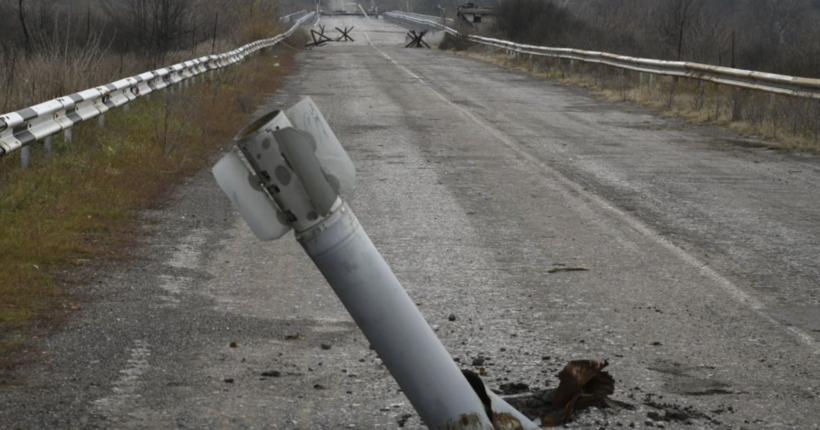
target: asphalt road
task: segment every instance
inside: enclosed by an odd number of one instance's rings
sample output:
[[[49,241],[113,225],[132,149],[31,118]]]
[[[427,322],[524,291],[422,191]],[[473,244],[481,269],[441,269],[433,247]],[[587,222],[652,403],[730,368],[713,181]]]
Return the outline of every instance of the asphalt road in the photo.
[[[633,406],[630,411],[592,410],[580,415],[575,427],[664,426],[668,428],[817,428],[820,421],[820,292],[817,284],[820,273],[820,163],[816,158],[757,148],[726,131],[686,125],[631,106],[601,101],[587,92],[434,50],[404,49],[403,30],[382,21],[355,19],[322,19],[329,29],[355,23],[354,42],[333,44],[302,53],[285,92],[271,97],[285,106],[308,94],[314,98],[358,168],[358,189],[347,199],[373,240],[454,357],[467,368],[479,356],[485,357],[488,385],[522,381],[535,388],[556,385],[555,373],[571,358],[609,358],[616,381],[616,398]],[[384,429],[423,428],[416,415],[324,281],[291,236],[276,242],[258,243],[205,171],[180,188],[168,208],[145,214],[148,234],[136,263],[103,274],[86,292],[96,299],[64,331],[42,342],[47,359],[19,370],[26,384],[0,392],[0,428]],[[551,272],[568,266],[588,271]]]

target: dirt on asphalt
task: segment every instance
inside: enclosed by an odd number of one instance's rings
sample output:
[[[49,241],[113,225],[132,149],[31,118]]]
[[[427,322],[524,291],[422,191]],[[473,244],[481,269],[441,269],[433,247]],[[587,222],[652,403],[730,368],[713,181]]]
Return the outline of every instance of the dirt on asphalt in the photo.
[[[358,188],[346,200],[460,367],[485,370],[484,381],[493,388],[519,382],[536,391],[556,387],[556,373],[572,359],[608,358],[616,389],[613,398],[627,405],[619,411],[593,408],[579,415],[572,428],[814,428],[818,427],[818,299],[820,195],[813,191],[820,178],[818,159],[726,143],[732,136],[721,130],[686,127],[643,111],[624,112],[622,105],[600,101],[587,93],[469,59],[435,51],[403,49],[404,30],[378,20],[323,18],[328,28],[355,24],[354,42],[332,44],[299,54],[296,73],[271,101],[286,106],[309,94],[316,102],[357,166]],[[30,383],[0,393],[0,428],[145,428],[416,429],[424,427],[374,352],[292,237],[265,243],[256,240],[205,170],[179,189],[171,206],[145,215],[152,233],[142,246],[140,261],[105,274],[103,283],[89,288],[98,300],[57,335],[42,342],[48,359],[22,369]]]

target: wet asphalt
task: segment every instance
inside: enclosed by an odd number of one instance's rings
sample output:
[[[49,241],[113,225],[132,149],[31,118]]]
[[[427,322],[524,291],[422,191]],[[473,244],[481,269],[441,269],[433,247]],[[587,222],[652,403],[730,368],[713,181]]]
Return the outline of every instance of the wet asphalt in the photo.
[[[299,54],[297,71],[269,102],[288,105],[309,94],[316,102],[357,166],[358,188],[347,198],[360,221],[454,358],[468,369],[481,356],[488,386],[521,381],[533,388],[555,387],[555,373],[570,359],[608,358],[616,381],[615,398],[630,405],[622,411],[592,410],[579,414],[573,428],[817,428],[820,352],[820,260],[820,164],[816,157],[762,149],[752,141],[715,128],[693,127],[633,106],[603,101],[582,90],[434,50],[404,49],[404,30],[378,20],[322,18],[327,28],[354,24],[353,42],[332,44]],[[147,234],[134,262],[99,274],[100,282],[83,287],[92,302],[61,332],[43,341],[44,361],[18,369],[26,384],[0,392],[0,428],[252,429],[424,428],[388,373],[291,235],[276,242],[257,242],[206,170],[179,188],[166,208],[144,213]]]

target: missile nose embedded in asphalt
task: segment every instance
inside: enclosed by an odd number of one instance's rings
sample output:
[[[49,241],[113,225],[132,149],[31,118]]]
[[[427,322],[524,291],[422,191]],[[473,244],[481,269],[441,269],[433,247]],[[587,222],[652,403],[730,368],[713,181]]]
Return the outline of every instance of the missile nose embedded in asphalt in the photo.
[[[235,152],[226,155],[212,170],[217,181],[258,238],[265,240],[278,239],[294,229],[297,239],[324,276],[427,426],[432,429],[510,429],[523,430],[538,429],[538,425],[483,385],[477,375],[472,381],[462,373],[361,226],[350,208],[341,197],[354,189],[356,172],[351,160],[312,100],[306,98],[286,111],[276,110],[263,116],[241,131],[234,139],[245,161]]]

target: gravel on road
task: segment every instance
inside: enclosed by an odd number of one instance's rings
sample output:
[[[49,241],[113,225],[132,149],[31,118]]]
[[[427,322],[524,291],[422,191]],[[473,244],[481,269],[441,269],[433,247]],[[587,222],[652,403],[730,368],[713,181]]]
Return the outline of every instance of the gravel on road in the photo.
[[[309,94],[316,102],[357,166],[358,188],[347,199],[371,238],[460,366],[479,372],[490,387],[513,391],[554,389],[557,372],[571,359],[608,359],[616,384],[615,399],[628,405],[623,410],[593,409],[580,413],[572,428],[818,428],[818,369],[820,236],[820,163],[814,158],[736,144],[738,137],[717,129],[693,127],[635,108],[599,100],[587,92],[435,50],[404,49],[404,30],[381,20],[322,18],[328,28],[355,24],[354,42],[330,44],[299,54],[297,70],[281,93],[271,95],[271,104],[288,105]],[[147,234],[136,261],[100,275],[104,282],[86,287],[95,300],[61,332],[43,341],[44,360],[19,368],[27,383],[0,391],[0,428],[246,429],[418,429],[424,427],[380,361],[292,236],[266,243],[257,241],[205,170],[180,187],[168,206],[145,214]]]

